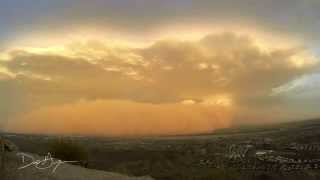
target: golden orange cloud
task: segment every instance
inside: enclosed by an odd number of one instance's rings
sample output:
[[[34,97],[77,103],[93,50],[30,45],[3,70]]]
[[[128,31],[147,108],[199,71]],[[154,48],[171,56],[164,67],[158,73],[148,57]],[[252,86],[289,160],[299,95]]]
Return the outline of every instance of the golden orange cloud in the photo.
[[[215,129],[227,127],[238,119],[259,121],[258,115],[268,114],[264,121],[283,118],[278,115],[269,112],[281,99],[272,95],[274,89],[278,87],[313,71],[319,63],[315,57],[306,49],[282,38],[274,37],[269,39],[252,31],[228,32],[208,34],[200,32],[182,40],[175,37],[171,39],[156,40],[150,44],[143,46],[116,45],[103,40],[78,41],[46,46],[22,46],[3,53],[0,57],[6,57],[6,61],[0,61],[0,72],[5,75],[0,75],[0,79],[10,79],[7,90],[8,95],[12,89],[19,89],[18,93],[23,95],[24,104],[28,106],[18,117],[13,116],[8,123],[8,130],[19,132],[36,133],[53,133],[103,135],[113,136],[187,134],[209,132]],[[278,112],[285,113],[283,105]],[[195,40],[194,38],[200,34],[204,35]],[[81,99],[87,99],[87,101],[77,102]]]
[[[205,133],[210,132],[218,128],[224,128],[229,126],[232,115],[232,109],[229,107],[223,107],[216,105],[209,105],[194,104],[190,105],[178,104],[161,104],[139,103],[131,101],[98,100],[90,102],[86,101],[82,101],[74,104],[69,104],[61,106],[47,107],[36,110],[24,115],[16,120],[8,122],[7,129],[11,131],[25,133],[45,133],[54,134],[59,133],[63,134],[92,135],[121,136],[161,135],[191,134],[196,133]]]

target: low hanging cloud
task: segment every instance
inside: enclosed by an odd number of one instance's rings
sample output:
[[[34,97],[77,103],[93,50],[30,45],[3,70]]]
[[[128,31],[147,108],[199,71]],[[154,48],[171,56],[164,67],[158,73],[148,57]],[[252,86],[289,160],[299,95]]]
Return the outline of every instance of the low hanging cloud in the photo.
[[[18,115],[12,116],[8,123],[8,129],[21,132],[62,133],[74,134],[129,135],[182,134],[205,132],[224,127],[239,122],[259,121],[261,114],[268,114],[262,120],[266,121],[283,119],[284,115],[276,115],[290,112],[290,108],[283,100],[284,96],[272,96],[273,90],[303,76],[314,72],[319,66],[317,59],[305,48],[295,46],[284,48],[265,47],[257,44],[256,37],[230,33],[212,34],[196,41],[162,40],[142,48],[126,47],[110,47],[103,42],[93,41],[86,43],[75,43],[66,46],[61,50],[49,49],[16,49],[8,53],[10,60],[0,62],[0,66],[7,70],[6,75],[2,75],[2,79],[6,79],[14,87],[19,87],[19,91],[23,96],[20,101],[27,106]],[[291,118],[295,115],[289,113],[285,118]],[[0,84],[6,82],[0,79]]]
[[[231,109],[217,106],[195,105],[169,104],[158,104],[140,103],[129,101],[113,101],[99,100],[97,101],[87,102],[83,101],[78,103],[59,106],[42,108],[26,114],[17,121],[12,121],[7,125],[8,130],[17,132],[28,133],[74,134],[118,136],[162,135],[187,134],[210,132],[218,128],[229,127],[231,118]]]

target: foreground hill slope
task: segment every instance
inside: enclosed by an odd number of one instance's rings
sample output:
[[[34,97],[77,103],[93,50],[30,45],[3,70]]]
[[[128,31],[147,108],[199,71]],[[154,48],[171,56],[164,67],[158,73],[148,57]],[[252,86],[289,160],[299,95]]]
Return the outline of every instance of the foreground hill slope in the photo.
[[[39,169],[32,166],[22,169],[17,169],[23,165],[21,156],[17,156],[17,153],[10,152],[10,153],[7,152],[5,156],[4,162],[4,166],[1,171],[1,175],[0,179],[3,180],[151,180],[154,178],[148,177],[131,177],[115,173],[103,171],[88,169],[82,167],[69,164],[63,164],[58,167],[54,173],[53,168],[43,169]],[[44,160],[44,157],[40,157],[36,155],[31,155],[36,159]]]

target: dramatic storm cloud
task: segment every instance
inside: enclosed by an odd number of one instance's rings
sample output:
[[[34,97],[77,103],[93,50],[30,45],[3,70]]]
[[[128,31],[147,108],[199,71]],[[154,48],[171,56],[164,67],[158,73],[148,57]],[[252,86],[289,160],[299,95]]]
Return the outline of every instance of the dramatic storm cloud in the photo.
[[[7,26],[0,30],[0,124],[6,130],[18,132],[111,135],[144,135],[183,134],[207,132],[241,123],[263,123],[312,118],[320,115],[315,108],[319,103],[320,95],[315,82],[319,82],[319,40],[316,35],[320,27],[317,21],[319,4],[316,0],[294,1],[285,0],[260,2],[256,0],[228,1],[184,1],[180,0],[168,1],[148,1],[144,0],[126,1],[60,1],[50,2],[42,1],[35,4],[34,1],[2,1],[0,22]],[[20,17],[14,23],[11,17]]]

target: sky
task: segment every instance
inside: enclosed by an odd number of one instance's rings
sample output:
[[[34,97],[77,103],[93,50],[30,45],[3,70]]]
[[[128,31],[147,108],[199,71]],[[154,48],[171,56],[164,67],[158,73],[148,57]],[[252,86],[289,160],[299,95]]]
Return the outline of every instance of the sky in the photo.
[[[320,20],[320,0],[226,0],[222,1],[214,0],[71,0],[1,0],[0,8],[0,129],[12,132],[58,134],[73,134],[119,136],[167,135],[205,133],[224,128],[245,124],[263,124],[314,118],[320,117],[320,113],[317,108],[320,104]]]

